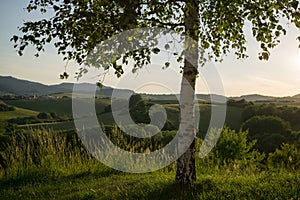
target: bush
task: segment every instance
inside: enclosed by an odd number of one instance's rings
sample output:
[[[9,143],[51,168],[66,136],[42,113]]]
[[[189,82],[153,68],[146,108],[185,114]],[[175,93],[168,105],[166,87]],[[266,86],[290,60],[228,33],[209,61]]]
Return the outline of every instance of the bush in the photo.
[[[249,138],[253,140],[257,140],[257,144],[255,146],[260,152],[271,153],[269,152],[274,152],[276,148],[279,148],[281,144],[290,140],[291,136],[291,131],[290,124],[284,120],[278,117],[272,116],[254,116],[242,124],[242,130],[249,130]]]
[[[48,113],[42,112],[38,114],[37,117],[37,118],[42,119],[51,119],[52,118],[50,114]]]
[[[274,116],[254,116],[242,124],[242,130],[249,130],[249,135],[252,136],[256,134],[271,134],[275,133],[284,134],[289,133],[291,129],[290,124],[284,120],[278,117]]]
[[[242,117],[241,117],[243,122],[255,116],[275,116],[279,117],[288,122],[291,124],[292,128],[299,130],[299,120],[298,120],[300,116],[300,109],[296,107],[286,106],[278,107],[274,104],[265,104],[261,105],[250,105],[245,108],[242,113]]]
[[[290,144],[283,144],[280,149],[275,149],[277,150],[273,153],[269,154],[268,161],[268,165],[271,167],[279,168],[283,168],[290,171],[296,171],[300,170],[300,149],[295,146],[296,145]]]
[[[288,141],[287,137],[286,137],[281,134],[277,134],[276,132],[276,134],[258,135],[255,137],[257,140],[257,144],[256,142],[255,148],[259,150],[261,152],[263,152],[267,154],[273,152],[278,148],[284,143],[288,142]]]
[[[15,107],[6,105],[7,104],[2,104],[1,102],[0,107],[0,112],[14,111],[15,109]]]
[[[244,99],[238,100],[229,99],[227,102],[228,107],[229,106],[232,106],[241,108],[245,108],[246,106],[254,104],[252,102],[248,102]]]
[[[234,130],[230,130],[229,128],[225,128],[222,132],[216,146],[214,150],[214,154],[216,158],[221,159],[223,163],[223,161],[228,162],[236,160],[251,159],[253,158],[254,154],[258,154],[256,153],[258,152],[252,151],[254,146],[256,142],[255,140],[250,142],[247,139],[248,132],[246,131],[241,131],[237,132]]]
[[[9,119],[8,122],[10,124],[16,124],[20,125],[27,124],[39,123],[41,122],[37,117],[33,117],[33,116],[31,117],[27,117],[17,118]]]

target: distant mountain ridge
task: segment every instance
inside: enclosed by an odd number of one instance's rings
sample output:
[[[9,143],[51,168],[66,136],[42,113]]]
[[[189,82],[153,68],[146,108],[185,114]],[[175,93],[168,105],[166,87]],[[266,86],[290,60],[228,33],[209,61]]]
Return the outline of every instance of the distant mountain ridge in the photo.
[[[31,81],[18,79],[10,76],[0,76],[0,95],[17,95],[15,96],[23,95],[25,96],[36,95],[40,96],[45,95],[51,95],[57,93],[72,93],[74,84],[72,83],[63,83],[56,85],[46,85],[39,83]],[[295,95],[291,97],[278,97],[266,96],[258,94],[251,94],[247,95],[243,95],[238,97],[226,97],[224,98],[235,100],[240,100],[244,99],[247,101],[276,101],[278,100],[287,101],[295,99],[300,99],[300,94]],[[125,89],[115,89],[111,87],[104,86],[102,89],[97,88],[97,94],[102,96],[111,97],[113,91],[117,90],[119,95],[133,93],[132,90]],[[198,99],[206,101],[210,101],[212,96],[213,100],[217,102],[219,98],[221,101],[224,97],[220,95],[212,94],[214,95],[206,94],[197,94]],[[79,93],[85,93],[89,91],[95,87],[95,85],[88,83],[78,83],[77,87]],[[172,98],[176,99],[176,95],[172,95],[168,94],[164,95],[144,94],[144,96],[148,98],[159,99],[168,99]]]
[[[248,95],[243,95],[239,97],[229,97],[229,99],[236,100],[236,101],[244,99],[245,100],[250,102],[251,100],[252,102],[259,101],[263,101],[261,102],[268,101],[291,101],[296,100],[297,102],[300,98],[300,94],[299,94],[292,96],[279,97],[267,96],[262,95],[258,94],[250,94]]]
[[[9,76],[0,76],[0,95],[18,95],[16,96],[23,95],[25,96],[36,95],[40,96],[45,95],[49,95],[57,93],[72,93],[74,85],[73,83],[63,83],[56,85],[46,85],[39,83],[26,80],[23,80],[19,79]],[[78,92],[86,93],[86,91],[89,91],[95,87],[95,85],[94,84],[86,83],[78,83],[77,88],[78,88]],[[99,87],[97,90],[97,94],[110,97],[114,89],[113,88],[104,86],[100,91]],[[133,92],[130,90],[122,89],[118,89],[117,88],[118,92],[124,93]]]
[[[251,94],[247,95],[243,95],[239,97],[230,97],[230,99],[237,100],[241,100],[243,99],[247,101],[271,101],[276,99],[279,97],[266,96],[258,94]]]
[[[294,95],[293,98],[295,98],[300,99],[300,94],[296,95]]]

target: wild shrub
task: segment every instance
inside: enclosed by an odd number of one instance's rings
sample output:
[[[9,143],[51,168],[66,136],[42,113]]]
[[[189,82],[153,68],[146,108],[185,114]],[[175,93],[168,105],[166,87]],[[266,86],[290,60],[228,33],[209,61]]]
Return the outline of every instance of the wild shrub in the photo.
[[[283,144],[282,146],[273,153],[270,153],[268,159],[268,166],[272,168],[278,168],[285,169],[289,171],[299,171],[300,169],[300,148],[293,144]]]

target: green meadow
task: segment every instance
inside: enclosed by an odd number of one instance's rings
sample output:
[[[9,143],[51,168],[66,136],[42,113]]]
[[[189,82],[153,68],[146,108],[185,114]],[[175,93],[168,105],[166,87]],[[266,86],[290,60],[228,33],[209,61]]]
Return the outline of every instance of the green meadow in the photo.
[[[37,99],[33,100],[7,100],[0,103],[14,107],[14,111],[0,111],[1,132],[0,161],[0,199],[166,199],[291,199],[296,200],[300,198],[300,141],[297,118],[298,111],[297,107],[271,103],[273,104],[250,103],[242,101],[234,101],[227,105],[227,112],[224,129],[216,146],[205,158],[196,158],[197,180],[190,188],[179,188],[174,182],[176,170],[176,163],[154,172],[142,174],[134,174],[117,171],[104,165],[91,156],[77,136],[72,118],[72,108],[71,99]],[[160,102],[166,110],[169,126],[165,126],[163,130],[151,139],[138,139],[128,136],[115,126],[112,114],[109,108],[110,100],[98,98],[95,105],[99,122],[112,142],[121,148],[133,152],[144,152],[153,151],[164,146],[176,135],[179,122],[179,106],[177,102],[164,100]],[[197,156],[204,138],[211,115],[211,107],[220,105],[200,103],[200,118],[199,131],[196,139],[197,149]],[[271,123],[275,126],[287,123],[287,127],[283,125],[281,132],[271,133],[268,127],[261,127],[261,134],[252,131],[251,125],[260,126],[258,120],[270,120],[262,123]],[[159,101],[148,99],[142,105],[145,110]],[[131,113],[132,118],[148,120],[146,115],[141,112],[141,116],[134,116],[138,113]],[[271,115],[266,117],[267,111]]]

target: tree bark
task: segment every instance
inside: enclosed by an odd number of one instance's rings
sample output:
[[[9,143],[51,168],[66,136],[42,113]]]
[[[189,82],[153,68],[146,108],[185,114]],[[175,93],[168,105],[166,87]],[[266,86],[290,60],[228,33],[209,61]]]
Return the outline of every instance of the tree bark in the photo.
[[[177,160],[176,183],[181,186],[191,185],[190,184],[196,181],[195,148],[195,141],[196,131],[194,117],[194,103],[195,87],[196,79],[198,72],[197,68],[199,55],[198,54],[198,42],[199,16],[199,4],[198,0],[194,0],[190,1],[186,1],[185,16],[185,29],[187,37],[185,41],[185,56],[182,80],[181,86],[180,101],[180,126],[179,131],[178,154],[183,153],[181,157]],[[182,152],[184,147],[188,147],[186,151]],[[189,146],[187,140],[191,141],[193,141]]]

